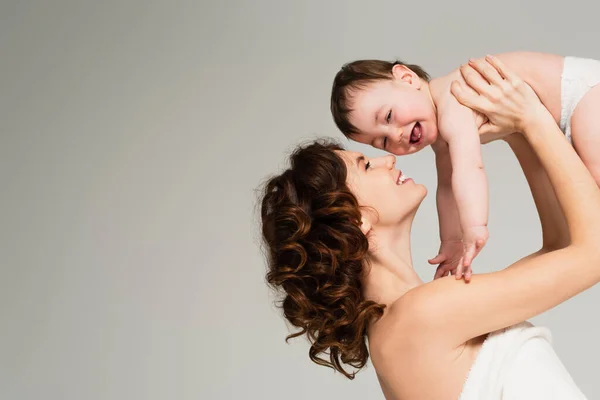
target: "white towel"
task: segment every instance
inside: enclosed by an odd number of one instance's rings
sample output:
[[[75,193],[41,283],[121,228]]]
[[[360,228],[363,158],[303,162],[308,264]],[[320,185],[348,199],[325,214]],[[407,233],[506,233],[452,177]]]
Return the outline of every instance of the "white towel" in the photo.
[[[551,334],[546,328],[536,327],[527,321],[514,326],[491,333],[484,342],[468,375],[459,400],[550,400],[554,399],[569,400],[587,400],[581,392],[555,353],[551,345]]]

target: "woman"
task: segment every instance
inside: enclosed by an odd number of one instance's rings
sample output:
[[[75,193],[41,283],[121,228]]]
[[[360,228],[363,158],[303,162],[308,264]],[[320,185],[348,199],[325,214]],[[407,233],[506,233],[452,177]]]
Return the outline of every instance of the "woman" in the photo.
[[[286,293],[282,306],[286,318],[301,330],[290,337],[307,334],[312,343],[309,357],[318,364],[329,366],[352,378],[342,364],[362,368],[370,355],[386,399],[585,399],[549,346],[547,331],[522,322],[549,309],[600,281],[600,190],[548,112],[530,88],[494,58],[491,65],[481,60],[475,68],[463,70],[465,80],[477,93],[458,83],[453,88],[454,95],[464,104],[488,116],[496,138],[506,139],[519,157],[533,150],[540,162],[521,163],[528,180],[536,174],[547,173],[549,187],[542,182],[531,187],[544,231],[544,248],[499,272],[474,275],[469,283],[446,277],[424,284],[413,269],[410,250],[410,229],[415,214],[427,190],[394,168],[394,156],[370,159],[359,153],[345,151],[335,144],[316,142],[293,153],[290,168],[267,183],[262,204],[263,233],[269,256],[268,282]],[[556,187],[556,198],[546,196]],[[328,360],[320,357],[321,352],[329,355]],[[507,134],[522,131],[522,136]]]

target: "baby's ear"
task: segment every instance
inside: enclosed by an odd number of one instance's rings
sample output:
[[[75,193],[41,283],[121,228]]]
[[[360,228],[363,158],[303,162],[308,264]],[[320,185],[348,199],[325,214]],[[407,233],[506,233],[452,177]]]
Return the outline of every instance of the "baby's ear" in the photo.
[[[392,75],[395,80],[401,82],[410,86],[418,90],[421,88],[422,82],[418,75],[411,70],[411,69],[404,65],[397,64],[392,67]]]

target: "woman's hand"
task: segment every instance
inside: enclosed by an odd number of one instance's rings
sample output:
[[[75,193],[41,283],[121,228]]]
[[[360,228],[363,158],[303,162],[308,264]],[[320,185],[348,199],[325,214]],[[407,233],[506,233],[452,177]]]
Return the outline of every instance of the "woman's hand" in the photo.
[[[451,86],[451,92],[461,104],[485,115],[489,120],[480,127],[479,133],[486,136],[485,142],[501,138],[516,132],[522,132],[527,125],[541,113],[549,113],[531,87],[510,70],[499,60],[492,56],[488,56],[484,59],[471,60],[468,65],[461,66],[460,70],[465,83],[454,81]]]

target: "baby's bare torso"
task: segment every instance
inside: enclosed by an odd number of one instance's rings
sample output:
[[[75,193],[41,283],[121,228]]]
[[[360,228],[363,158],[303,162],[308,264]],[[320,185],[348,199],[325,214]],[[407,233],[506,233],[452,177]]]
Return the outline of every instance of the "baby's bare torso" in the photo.
[[[531,86],[545,106],[550,112],[558,125],[561,115],[561,77],[563,69],[564,57],[552,54],[528,52],[514,52],[495,55],[499,59]],[[453,81],[462,79],[459,68],[446,75],[430,81],[430,90],[434,102],[438,107],[438,113],[443,113],[444,100],[450,95],[450,86]],[[480,127],[488,119],[475,111],[476,125]],[[481,139],[485,142],[490,141]]]

